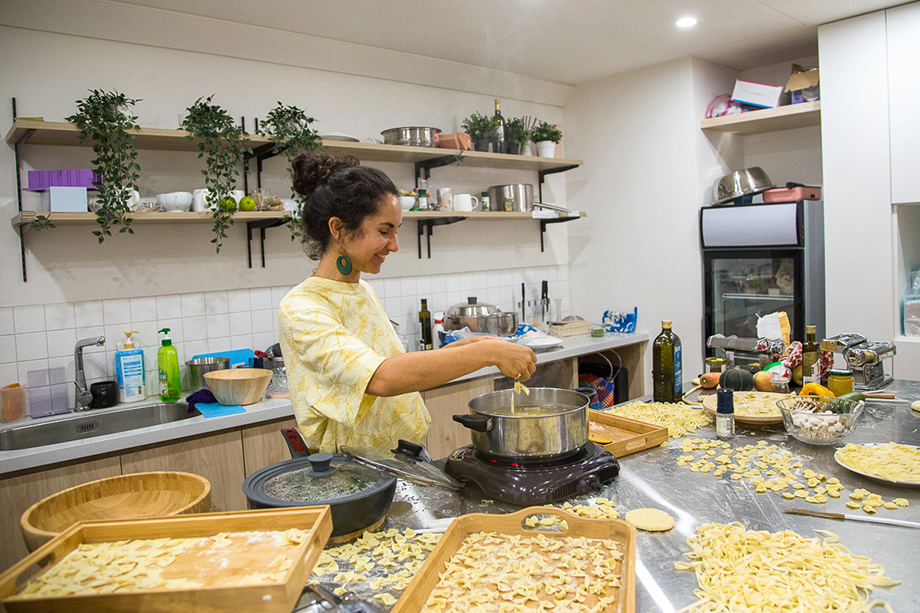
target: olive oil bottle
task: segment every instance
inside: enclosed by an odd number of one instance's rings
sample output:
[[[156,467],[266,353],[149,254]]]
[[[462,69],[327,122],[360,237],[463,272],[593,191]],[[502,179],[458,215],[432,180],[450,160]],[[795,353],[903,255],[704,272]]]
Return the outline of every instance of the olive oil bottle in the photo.
[[[801,376],[803,385],[810,383],[821,383],[820,378],[820,368],[818,363],[819,355],[819,346],[816,341],[816,326],[812,325],[806,325],[806,341],[803,346],[802,363],[802,369]]]
[[[653,345],[653,401],[658,402],[679,402],[682,397],[682,363],[680,338],[672,330],[672,321],[665,319],[662,323],[662,331],[655,339]]]
[[[419,336],[419,350],[429,350],[433,349],[431,319],[431,315],[427,305],[427,299],[421,299],[421,309],[419,313],[419,323],[420,327]]]

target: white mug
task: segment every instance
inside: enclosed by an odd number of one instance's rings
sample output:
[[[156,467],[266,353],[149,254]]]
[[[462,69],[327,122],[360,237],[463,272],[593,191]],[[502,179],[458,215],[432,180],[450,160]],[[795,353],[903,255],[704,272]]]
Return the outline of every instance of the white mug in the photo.
[[[479,198],[470,194],[454,194],[452,197],[453,211],[468,212],[474,210],[473,201],[475,201],[475,208],[479,209]]]
[[[246,196],[245,190],[232,190],[230,193],[231,196],[238,205],[242,198]]]
[[[205,211],[209,209],[209,205],[207,200],[210,190],[206,188],[202,189],[197,189],[193,190],[193,194],[192,211],[201,212]]]

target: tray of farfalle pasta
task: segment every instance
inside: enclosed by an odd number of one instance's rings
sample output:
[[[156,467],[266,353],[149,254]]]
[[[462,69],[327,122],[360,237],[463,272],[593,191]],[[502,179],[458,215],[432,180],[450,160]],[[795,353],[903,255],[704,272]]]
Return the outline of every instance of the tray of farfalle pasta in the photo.
[[[623,520],[587,519],[553,507],[531,507],[511,514],[468,514],[454,520],[393,609],[391,613],[445,613],[478,610],[511,611],[525,613],[532,611],[593,611],[607,613],[633,613],[635,604],[636,528]]]
[[[308,507],[172,516],[129,521],[78,523],[0,575],[0,601],[8,613],[59,611],[74,613],[157,611],[220,611],[291,612],[333,528],[329,506]],[[36,575],[28,576],[36,564],[43,565]]]

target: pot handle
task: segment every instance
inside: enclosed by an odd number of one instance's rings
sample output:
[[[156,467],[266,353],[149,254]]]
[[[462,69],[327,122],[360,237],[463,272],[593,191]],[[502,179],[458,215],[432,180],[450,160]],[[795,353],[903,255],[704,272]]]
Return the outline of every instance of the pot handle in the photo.
[[[470,429],[480,432],[486,432],[491,429],[492,421],[490,418],[473,416],[468,414],[461,414],[459,415],[453,415],[453,420]]]
[[[299,432],[294,428],[283,428],[281,431],[290,452],[292,458],[307,457],[310,453]]]
[[[593,386],[580,386],[572,390],[581,393],[589,397],[589,400],[592,400],[596,397],[597,391]]]

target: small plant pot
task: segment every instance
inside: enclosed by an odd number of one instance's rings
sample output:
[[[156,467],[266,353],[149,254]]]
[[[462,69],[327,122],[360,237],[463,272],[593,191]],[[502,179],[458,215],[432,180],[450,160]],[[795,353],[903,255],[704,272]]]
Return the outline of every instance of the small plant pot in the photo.
[[[506,144],[506,153],[513,155],[518,155],[520,148],[520,143],[512,143],[510,142]]]
[[[550,158],[555,158],[555,152],[556,144],[552,141],[540,141],[536,143],[537,149],[537,153],[539,157]]]
[[[489,151],[490,147],[492,141],[487,138],[483,139],[477,139],[474,144],[474,150],[478,151],[487,152]]]

